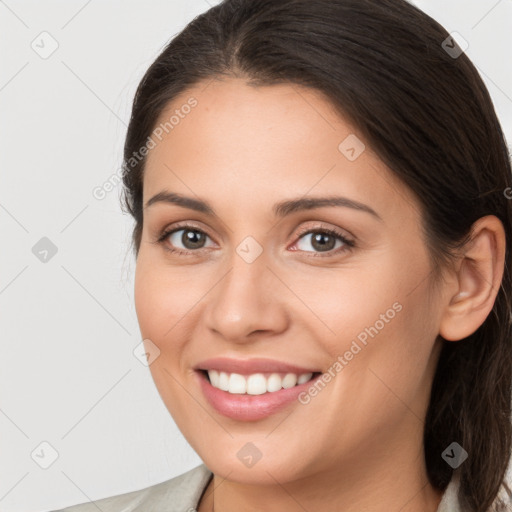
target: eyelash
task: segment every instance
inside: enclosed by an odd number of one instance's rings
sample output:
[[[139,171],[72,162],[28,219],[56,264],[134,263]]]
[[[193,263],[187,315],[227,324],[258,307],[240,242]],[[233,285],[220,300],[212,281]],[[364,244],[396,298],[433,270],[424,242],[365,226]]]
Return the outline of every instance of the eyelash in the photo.
[[[307,234],[318,233],[328,234],[342,241],[344,245],[336,250],[327,251],[326,255],[320,253],[313,253],[311,257],[328,257],[350,251],[356,247],[355,242],[346,238],[343,234],[334,229],[319,227],[315,228],[305,228],[297,234],[298,240]],[[189,224],[179,224],[172,227],[173,228],[164,229],[158,237],[156,243],[161,244],[166,251],[180,255],[189,255],[199,252],[201,249],[187,251],[180,249],[170,248],[165,242],[168,236],[178,231],[185,230],[198,232],[209,237],[207,233],[193,225]],[[309,251],[301,251],[304,252],[311,252]]]

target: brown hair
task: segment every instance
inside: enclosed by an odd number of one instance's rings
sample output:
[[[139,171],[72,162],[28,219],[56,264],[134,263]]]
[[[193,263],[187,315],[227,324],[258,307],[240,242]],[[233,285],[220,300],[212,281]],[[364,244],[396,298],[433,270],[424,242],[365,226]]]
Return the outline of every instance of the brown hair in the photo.
[[[491,313],[475,333],[456,343],[444,341],[433,384],[424,429],[424,444],[428,476],[433,486],[444,491],[454,471],[440,455],[455,440],[470,454],[460,468],[460,501],[471,512],[485,512],[497,496],[511,452],[512,339],[511,276],[512,203],[504,194],[512,185],[512,173],[506,142],[486,87],[467,55],[450,54],[444,41],[457,50],[444,27],[405,0],[225,0],[194,19],[170,42],[146,72],[136,92],[125,144],[123,170],[124,204],[135,221],[132,240],[137,257],[143,225],[142,193],[145,158],[132,158],[147,141],[161,112],[173,98],[201,80],[237,76],[256,86],[290,82],[322,91],[346,119],[358,128],[376,154],[415,195],[420,204],[425,238],[431,257],[434,282],[452,262],[457,250],[469,239],[471,226],[480,217],[491,214],[502,220],[506,235],[506,259],[503,279]]]

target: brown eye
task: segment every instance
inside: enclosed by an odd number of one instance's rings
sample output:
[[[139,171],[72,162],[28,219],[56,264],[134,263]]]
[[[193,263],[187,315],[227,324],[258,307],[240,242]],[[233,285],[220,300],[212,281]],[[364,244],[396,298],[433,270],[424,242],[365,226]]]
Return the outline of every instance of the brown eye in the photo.
[[[168,229],[163,232],[159,237],[157,241],[162,244],[167,251],[188,254],[204,248],[207,238],[211,238],[206,233],[196,227],[191,225],[189,226],[185,225]]]
[[[318,228],[314,229],[310,229],[307,231],[300,234],[299,240],[296,244],[299,250],[306,252],[330,253],[326,255],[337,254],[352,248],[356,245],[352,240],[348,240],[344,235],[332,229],[322,228]],[[308,243],[313,249],[313,251],[308,250]]]
[[[180,229],[176,231],[170,237],[175,236],[175,241],[171,240],[173,245],[175,245],[177,240],[185,246],[185,249],[196,249],[201,248],[205,242],[206,238],[206,234],[198,230],[186,229]],[[176,236],[181,232],[182,232],[182,236]]]
[[[322,232],[318,232],[314,233],[310,233],[311,239],[310,237],[310,242],[312,247],[319,251],[327,251],[331,250],[335,247],[336,243],[336,238],[329,234]]]

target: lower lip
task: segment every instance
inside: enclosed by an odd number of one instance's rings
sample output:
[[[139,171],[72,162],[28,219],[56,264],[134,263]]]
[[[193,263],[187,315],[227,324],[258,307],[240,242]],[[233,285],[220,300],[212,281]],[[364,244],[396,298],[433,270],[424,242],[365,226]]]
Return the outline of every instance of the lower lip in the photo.
[[[281,410],[291,403],[297,400],[299,394],[309,388],[317,379],[321,377],[321,373],[316,377],[302,384],[286,389],[274,392],[269,392],[259,395],[237,394],[232,394],[214,387],[210,383],[206,375],[201,371],[195,371],[198,375],[201,388],[207,400],[214,409],[221,414],[230,418],[241,421],[256,421],[267,417]]]

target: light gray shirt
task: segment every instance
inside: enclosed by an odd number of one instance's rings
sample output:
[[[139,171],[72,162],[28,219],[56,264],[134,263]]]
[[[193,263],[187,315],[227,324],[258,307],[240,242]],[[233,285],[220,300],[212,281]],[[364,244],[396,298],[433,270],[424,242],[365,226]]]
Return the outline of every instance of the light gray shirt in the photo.
[[[68,507],[54,512],[195,512],[203,493],[213,476],[211,472],[203,463],[189,471],[171,479],[140,490]],[[459,484],[459,474],[456,469],[436,512],[465,512],[460,506],[457,496]],[[508,493],[506,489],[502,484],[499,496],[503,498],[510,508],[505,509],[512,512],[512,497]],[[512,488],[512,469],[509,464],[509,469],[506,479],[509,488]],[[490,507],[489,512],[494,512],[494,508]]]

